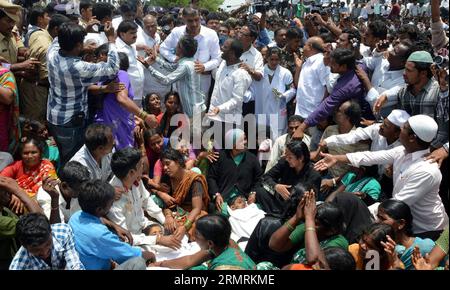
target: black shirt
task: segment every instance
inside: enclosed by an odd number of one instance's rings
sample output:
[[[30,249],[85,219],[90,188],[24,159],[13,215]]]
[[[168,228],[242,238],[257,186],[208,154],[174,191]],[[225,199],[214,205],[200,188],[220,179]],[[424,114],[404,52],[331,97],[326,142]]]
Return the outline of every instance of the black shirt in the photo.
[[[282,184],[296,186],[294,185],[300,184],[307,190],[313,189],[317,195],[320,191],[321,180],[321,176],[313,167],[312,163],[305,165],[303,169],[297,174],[294,169],[290,167],[288,162],[283,158],[281,158],[276,165],[269,170],[262,178],[262,183],[265,189],[274,195],[275,191],[274,187],[277,184]]]

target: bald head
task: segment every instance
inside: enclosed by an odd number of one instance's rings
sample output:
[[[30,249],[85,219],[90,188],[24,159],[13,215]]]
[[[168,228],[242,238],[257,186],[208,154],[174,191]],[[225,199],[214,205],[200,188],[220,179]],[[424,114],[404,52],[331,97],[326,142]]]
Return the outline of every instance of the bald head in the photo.
[[[156,18],[152,15],[146,15],[143,20],[144,24],[144,29],[145,33],[153,38],[155,37],[155,34],[157,30],[157,22]]]
[[[148,14],[142,19],[145,21],[156,21],[156,17],[154,15]]]
[[[304,55],[307,57],[323,52],[325,43],[324,42],[322,38],[318,37],[310,37],[307,41],[304,47]]]

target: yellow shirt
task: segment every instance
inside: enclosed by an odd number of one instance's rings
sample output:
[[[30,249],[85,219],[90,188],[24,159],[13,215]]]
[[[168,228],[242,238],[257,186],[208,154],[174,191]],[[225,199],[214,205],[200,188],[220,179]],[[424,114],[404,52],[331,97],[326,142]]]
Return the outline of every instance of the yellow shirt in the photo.
[[[8,37],[0,33],[0,56],[4,58],[9,62],[7,63],[13,64],[17,63],[18,48],[19,48],[18,44],[14,36],[12,35]]]
[[[48,73],[47,69],[46,60],[47,51],[53,40],[53,39],[47,30],[41,29],[31,34],[29,41],[30,57],[34,58],[40,61],[39,70],[39,80],[45,79],[48,77]]]

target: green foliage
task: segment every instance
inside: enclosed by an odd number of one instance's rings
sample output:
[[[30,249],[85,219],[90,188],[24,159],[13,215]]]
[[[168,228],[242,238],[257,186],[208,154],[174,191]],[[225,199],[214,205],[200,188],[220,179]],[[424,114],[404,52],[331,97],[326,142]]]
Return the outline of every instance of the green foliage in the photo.
[[[204,8],[211,12],[216,11],[217,11],[219,7],[224,1],[225,0],[198,0],[198,7],[200,8]]]
[[[150,5],[155,6],[160,6],[165,8],[170,7],[184,7],[188,6],[191,2],[190,0],[150,0],[152,1],[147,1],[145,2],[150,2]]]
[[[186,7],[190,5],[191,4],[191,0],[151,0],[145,2],[150,2],[150,5],[155,6],[159,6],[167,8],[168,7]],[[196,0],[197,7],[202,8],[204,8],[210,11],[217,11],[218,7],[225,1],[223,0]]]

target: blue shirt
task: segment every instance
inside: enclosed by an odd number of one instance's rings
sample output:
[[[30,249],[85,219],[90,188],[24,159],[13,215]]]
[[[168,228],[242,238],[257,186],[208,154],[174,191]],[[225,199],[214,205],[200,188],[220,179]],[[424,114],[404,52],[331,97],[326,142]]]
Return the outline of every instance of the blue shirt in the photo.
[[[73,233],[69,225],[60,223],[51,225],[52,244],[51,255],[51,265],[49,265],[43,260],[31,254],[22,246],[16,254],[10,266],[9,270],[84,270],[84,267],[75,248]]]
[[[263,47],[268,45],[271,41],[270,37],[269,37],[267,29],[263,28],[265,29],[261,29],[259,32],[258,38],[256,40],[256,46],[259,47]]]
[[[111,269],[111,260],[112,260],[120,264],[134,257],[140,257],[142,254],[142,250],[137,247],[133,247],[126,243],[121,241],[118,236],[110,231],[101,221],[98,217],[92,215],[82,211],[78,211],[70,218],[69,223],[73,230],[75,239],[75,246],[80,256],[82,262],[87,270],[107,270]]]
[[[412,245],[407,249],[402,245],[397,245],[395,248],[396,252],[399,254],[400,258],[403,263],[405,267],[405,270],[413,270],[414,268],[413,264],[411,259],[413,251],[416,246],[419,247],[422,256],[425,257],[426,254],[431,252],[431,251],[435,245],[435,242],[429,238],[423,239],[419,237],[416,237]]]
[[[63,125],[69,123],[72,117],[82,111],[87,118],[88,112],[88,87],[93,84],[115,78],[119,70],[120,62],[116,49],[114,45],[110,45],[107,62],[93,63],[82,61],[80,57],[65,56],[61,54],[57,37],[49,48],[47,55],[47,60],[48,78],[50,85],[47,106],[47,120],[54,125]]]

